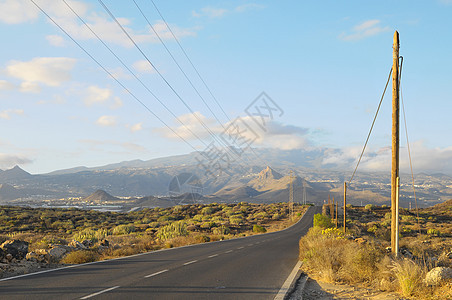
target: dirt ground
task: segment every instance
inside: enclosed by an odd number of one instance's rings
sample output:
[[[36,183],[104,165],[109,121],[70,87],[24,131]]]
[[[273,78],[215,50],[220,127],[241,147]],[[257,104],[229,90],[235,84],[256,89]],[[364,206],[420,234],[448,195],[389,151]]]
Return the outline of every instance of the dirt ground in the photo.
[[[339,284],[327,283],[319,281],[309,278],[307,279],[303,290],[301,290],[302,286],[303,277],[296,286],[296,290],[291,295],[289,299],[292,300],[300,299],[307,300],[319,300],[342,299],[355,299],[378,300],[390,300],[403,299],[395,293],[390,293],[373,290],[365,288]]]

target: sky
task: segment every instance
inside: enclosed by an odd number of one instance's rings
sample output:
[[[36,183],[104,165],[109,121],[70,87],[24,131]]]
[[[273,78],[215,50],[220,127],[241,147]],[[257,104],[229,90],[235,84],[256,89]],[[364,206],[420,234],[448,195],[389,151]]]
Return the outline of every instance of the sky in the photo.
[[[452,124],[450,117],[452,106],[452,33],[452,0],[414,1],[200,1],[153,1],[170,27],[170,31],[150,0],[102,1],[137,45],[133,44],[98,1],[33,0],[37,5],[68,33],[69,37],[29,0],[0,0],[0,32],[2,40],[0,51],[0,169],[7,169],[17,165],[34,174],[79,166],[90,167],[137,159],[143,160],[204,150],[213,141],[208,131],[218,136],[237,118],[253,127],[257,137],[251,146],[292,150],[326,150],[322,163],[350,170],[358,157],[372,122],[392,64],[392,43],[395,29],[400,33],[400,55],[404,57],[402,73],[402,93],[415,172],[440,172],[452,174]],[[362,167],[371,171],[389,170],[391,149],[391,89],[390,85],[373,131]],[[265,128],[260,127],[249,113],[263,91],[279,111],[266,118]],[[401,127],[401,171],[408,172],[405,133]],[[101,43],[70,9],[74,10],[100,38]],[[197,70],[195,70],[179,46],[179,42]],[[104,42],[123,63],[119,62],[103,44]],[[171,58],[177,61],[184,74]],[[85,50],[80,49],[73,39]]]

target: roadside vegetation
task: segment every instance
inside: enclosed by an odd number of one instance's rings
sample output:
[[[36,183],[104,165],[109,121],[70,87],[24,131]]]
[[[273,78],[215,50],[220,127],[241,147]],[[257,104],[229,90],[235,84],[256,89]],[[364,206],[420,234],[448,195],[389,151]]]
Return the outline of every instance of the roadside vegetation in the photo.
[[[448,200],[449,204],[420,210],[418,219],[413,210],[400,209],[400,253],[397,258],[392,255],[390,249],[390,227],[391,219],[390,208],[375,206],[355,207],[349,206],[347,212],[347,230],[345,234],[342,228],[335,228],[329,216],[320,214],[314,215],[314,225],[300,241],[300,258],[303,262],[303,270],[312,278],[323,281],[363,286],[381,291],[396,292],[400,293],[402,297],[412,299],[452,299],[452,202]]]
[[[0,244],[8,240],[18,240],[28,242],[28,251],[27,258],[46,263],[76,264],[112,258],[161,249],[199,243],[229,239],[282,229],[294,223],[306,210],[305,206],[295,205],[295,220],[289,220],[289,208],[287,203],[255,204],[242,202],[234,204],[180,205],[168,208],[145,209],[128,213],[103,212],[74,209],[29,208],[0,206]]]

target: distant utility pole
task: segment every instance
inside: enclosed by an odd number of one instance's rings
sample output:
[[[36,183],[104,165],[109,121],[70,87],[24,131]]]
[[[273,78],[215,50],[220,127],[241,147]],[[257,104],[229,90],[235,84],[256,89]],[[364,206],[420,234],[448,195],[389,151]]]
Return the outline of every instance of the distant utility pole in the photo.
[[[294,203],[293,205],[294,197],[293,183],[294,175],[293,177],[293,172],[291,169],[289,177],[290,178],[289,193],[289,212],[290,220],[293,220],[294,208]]]
[[[338,226],[338,202],[340,201],[336,201],[336,210],[335,223],[337,229]]]
[[[344,209],[343,218],[343,230],[345,234],[346,232],[346,190],[347,186],[345,181],[344,184],[344,206],[343,211]]]
[[[306,180],[304,180],[303,183],[303,204],[305,205],[307,204],[307,200],[306,185]]]
[[[391,182],[391,251],[397,255],[398,251],[398,244],[395,240],[398,239],[398,201],[397,197],[398,191],[399,163],[399,121],[400,117],[399,100],[399,33],[395,30],[393,41],[393,52],[392,87],[392,159]]]

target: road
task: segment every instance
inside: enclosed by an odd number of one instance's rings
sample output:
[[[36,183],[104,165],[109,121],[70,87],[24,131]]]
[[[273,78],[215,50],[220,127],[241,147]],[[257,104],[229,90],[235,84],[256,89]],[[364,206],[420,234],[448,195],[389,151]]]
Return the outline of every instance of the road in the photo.
[[[151,252],[123,258],[81,265],[0,281],[0,299],[6,299],[273,299],[298,261],[298,240],[311,226],[314,213],[320,212],[320,207],[310,207],[301,220],[295,225],[283,231],[236,239]]]

